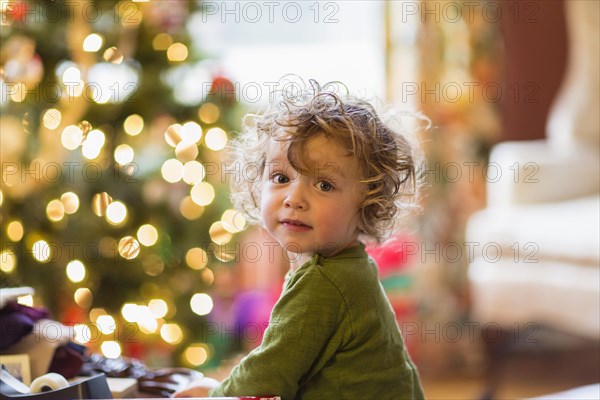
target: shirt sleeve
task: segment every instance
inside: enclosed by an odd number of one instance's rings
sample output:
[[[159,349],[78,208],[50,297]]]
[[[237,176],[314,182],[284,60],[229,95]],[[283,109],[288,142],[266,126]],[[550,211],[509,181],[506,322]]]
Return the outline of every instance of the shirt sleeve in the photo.
[[[326,363],[326,354],[330,354],[332,346],[339,346],[341,341],[338,334],[334,339],[335,333],[341,323],[346,312],[346,304],[337,287],[319,270],[320,266],[312,266],[306,271],[299,270],[295,273],[302,276],[293,276],[273,309],[270,322],[260,346],[251,352],[233,369],[231,374],[218,388],[211,392],[212,396],[279,396],[284,399],[293,399],[303,381],[315,373]]]

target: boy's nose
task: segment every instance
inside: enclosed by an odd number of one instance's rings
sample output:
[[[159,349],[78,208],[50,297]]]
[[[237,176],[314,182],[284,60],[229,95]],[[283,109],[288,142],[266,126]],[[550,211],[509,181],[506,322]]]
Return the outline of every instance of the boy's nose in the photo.
[[[286,208],[298,209],[299,210],[304,210],[307,208],[304,202],[298,201],[296,199],[288,197],[285,201],[284,204]]]
[[[295,185],[291,185],[290,189],[286,196],[284,200],[284,204],[285,208],[290,208],[300,210],[304,210],[308,209],[308,202],[303,194],[299,184]]]

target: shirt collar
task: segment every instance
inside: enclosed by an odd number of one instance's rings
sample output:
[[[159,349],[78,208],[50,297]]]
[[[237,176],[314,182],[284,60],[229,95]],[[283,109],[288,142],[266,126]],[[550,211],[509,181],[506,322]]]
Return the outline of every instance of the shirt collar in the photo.
[[[319,253],[315,253],[308,261],[301,266],[298,270],[304,268],[308,266],[320,265],[324,265],[328,260],[354,258],[359,258],[367,256],[365,249],[365,245],[362,243],[357,244],[359,245],[352,246],[344,249],[339,252],[333,256],[329,257],[325,257]]]

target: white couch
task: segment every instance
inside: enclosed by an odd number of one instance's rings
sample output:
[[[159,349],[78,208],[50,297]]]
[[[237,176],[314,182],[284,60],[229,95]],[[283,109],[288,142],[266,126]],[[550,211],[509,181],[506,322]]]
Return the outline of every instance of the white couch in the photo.
[[[492,243],[488,248],[502,248],[502,255],[476,253],[470,263],[468,275],[472,296],[472,316],[476,321],[497,323],[507,328],[525,327],[530,323],[548,326],[580,336],[595,339],[600,339],[600,139],[600,65],[599,61],[600,33],[598,17],[600,2],[581,0],[565,1],[570,52],[565,79],[550,114],[547,129],[547,140],[499,143],[492,151],[490,161],[502,174],[499,180],[487,183],[487,207],[473,215],[468,222],[466,235],[468,242]]]
[[[598,152],[585,148],[565,154],[544,141],[501,143],[492,152],[491,161],[502,167],[503,177],[499,183],[488,182],[488,207],[470,217],[467,230],[467,241],[481,243],[480,249],[488,243],[488,249],[501,249],[501,256],[494,251],[475,252],[468,273],[471,288],[473,318],[484,323],[494,322],[508,328],[526,328],[529,323],[549,326],[588,338],[600,338],[600,199],[598,192],[600,177],[598,173]],[[524,182],[524,178],[514,181],[514,164],[530,166],[520,171],[521,177],[529,176],[539,182]]]

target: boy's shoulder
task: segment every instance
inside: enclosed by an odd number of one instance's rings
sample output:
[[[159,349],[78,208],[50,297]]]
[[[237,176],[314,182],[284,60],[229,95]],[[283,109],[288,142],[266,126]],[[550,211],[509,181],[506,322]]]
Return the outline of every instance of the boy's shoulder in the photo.
[[[374,261],[370,258],[364,249],[363,245],[362,245],[343,250],[334,256],[330,257],[325,257],[319,254],[315,254],[310,261],[305,264],[289,277],[286,277],[286,287],[289,289],[297,285],[302,287],[307,286],[314,288],[329,289],[333,286],[342,294],[350,290],[356,290],[361,287],[367,290],[373,289],[373,285],[379,285],[378,268]]]

